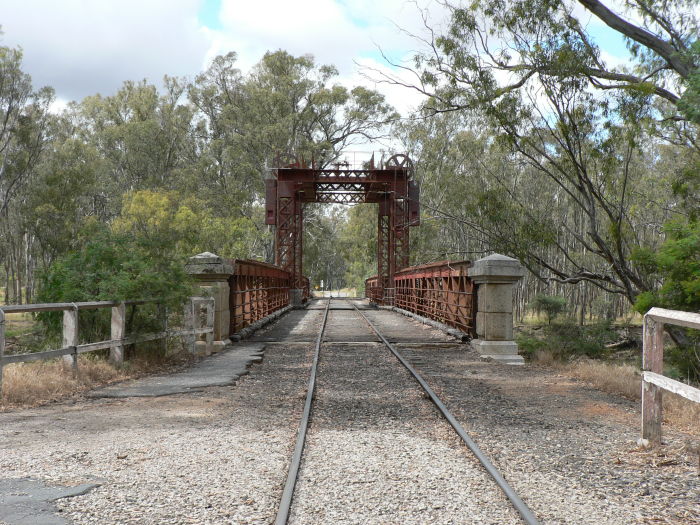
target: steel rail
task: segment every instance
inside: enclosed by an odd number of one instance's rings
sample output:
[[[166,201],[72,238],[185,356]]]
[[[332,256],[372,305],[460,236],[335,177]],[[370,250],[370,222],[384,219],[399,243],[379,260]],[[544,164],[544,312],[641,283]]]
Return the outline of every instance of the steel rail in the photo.
[[[307,387],[307,394],[303,412],[298,431],[296,443],[281,500],[275,520],[275,525],[286,525],[291,508],[294,492],[299,470],[306,437],[314,394],[320,350],[332,298],[329,298],[324,313],[320,331],[316,342],[314,355],[309,379]]]
[[[396,349],[381,333],[365,314],[361,312],[354,303],[350,303],[364,319],[370,327],[401,363],[413,376],[429,396],[431,400],[467,446],[482,464],[487,471],[502,490],[526,523],[530,525],[540,525],[534,514],[506,481],[495,466],[472,439],[428,384],[417,371]]]

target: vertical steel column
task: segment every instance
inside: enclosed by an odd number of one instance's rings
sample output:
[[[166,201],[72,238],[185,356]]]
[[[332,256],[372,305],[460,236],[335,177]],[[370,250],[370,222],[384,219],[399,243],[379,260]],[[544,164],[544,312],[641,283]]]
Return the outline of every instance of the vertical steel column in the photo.
[[[299,289],[303,288],[303,204],[300,199],[295,199],[296,205],[295,203],[296,228],[295,261],[293,275],[293,286],[295,289]]]
[[[409,238],[410,224],[410,209],[408,195],[408,180],[406,175],[399,177],[395,177],[394,183],[392,205],[393,233],[394,269],[393,273],[409,266],[410,252]]]
[[[383,304],[387,289],[393,289],[393,268],[392,270],[393,255],[391,247],[391,194],[384,194],[380,199],[378,204],[377,257],[377,277],[378,297]]]
[[[277,209],[275,257],[275,264],[291,274],[292,280],[292,286],[296,286],[297,280],[301,278],[302,255],[302,204],[298,199],[296,182],[290,181],[278,181],[277,196]]]

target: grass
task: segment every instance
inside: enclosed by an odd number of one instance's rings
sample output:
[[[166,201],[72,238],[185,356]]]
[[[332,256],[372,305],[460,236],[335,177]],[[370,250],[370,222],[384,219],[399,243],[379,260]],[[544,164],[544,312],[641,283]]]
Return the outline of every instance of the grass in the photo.
[[[74,377],[72,371],[66,368],[61,360],[56,360],[27,363],[18,363],[5,366],[3,375],[1,408],[31,407],[62,399],[97,386],[127,378],[128,374],[115,368],[106,361],[85,356],[78,356],[78,374]]]
[[[42,341],[38,333],[37,323],[30,313],[11,313],[6,315],[5,323],[5,330],[6,344],[5,351],[7,354],[18,353],[22,353],[40,350]]]
[[[542,313],[538,314],[533,311],[527,310],[518,321],[517,324],[524,327],[539,327],[547,324],[546,316]],[[643,323],[643,316],[636,312],[632,311],[625,315],[616,318],[610,322],[616,326],[632,326],[641,327]],[[560,322],[567,321],[573,324],[578,324],[578,318],[571,317],[566,315],[559,315],[554,320]],[[584,321],[584,325],[588,325],[600,323],[602,319],[596,317],[592,318],[587,315]]]
[[[582,359],[571,362],[563,362],[557,359],[551,352],[540,351],[535,354],[533,361],[539,364],[555,368],[574,378],[584,381],[601,390],[637,401],[641,400],[641,374],[638,368],[629,364],[620,364],[596,360]],[[684,398],[668,392],[663,392],[663,405],[664,423],[700,438],[700,405]]]
[[[78,372],[77,376],[59,359],[27,363],[17,363],[4,366],[0,410],[33,407],[68,398],[80,393],[111,383],[161,372],[171,372],[180,368],[193,359],[190,355],[182,352],[162,356],[139,349],[136,357],[118,369],[101,356],[86,354],[78,356]]]
[[[114,382],[179,368],[191,359],[189,355],[182,352],[163,355],[157,343],[144,343],[138,345],[134,352],[134,358],[118,368],[110,364],[106,359],[106,351],[86,354],[78,356],[78,375],[74,376],[72,370],[66,368],[61,358],[44,361],[10,364],[3,367],[2,392],[0,399],[0,410],[33,407],[67,398],[88,390]],[[30,313],[12,313],[6,315],[5,333],[6,337],[5,354],[29,353],[59,347],[61,342],[44,336],[34,316]]]
[[[30,313],[22,313],[18,314],[6,314],[6,338],[14,338],[23,336],[32,332],[35,327],[35,322]]]

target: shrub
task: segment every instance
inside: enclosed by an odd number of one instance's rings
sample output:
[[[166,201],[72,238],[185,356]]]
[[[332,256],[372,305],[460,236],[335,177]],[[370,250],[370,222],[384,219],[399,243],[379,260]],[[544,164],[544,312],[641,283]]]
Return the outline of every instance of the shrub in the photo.
[[[69,253],[58,259],[40,276],[37,298],[38,302],[72,302],[110,300],[141,300],[156,299],[164,305],[174,307],[182,304],[191,291],[189,279],[184,270],[184,262],[168,254],[152,249],[148,244],[126,236],[114,234],[104,228],[94,231],[80,249]],[[110,312],[106,310],[84,310],[80,312],[80,328],[83,339],[104,337],[109,332]],[[159,330],[159,322],[155,313],[156,305],[148,303],[128,312],[129,331],[133,332]],[[46,312],[38,315],[47,335],[57,337],[61,332],[61,312]]]
[[[609,321],[585,326],[580,326],[572,322],[563,322],[549,325],[542,330],[542,337],[537,337],[521,335],[516,339],[519,346],[526,357],[531,358],[539,351],[546,351],[556,359],[563,360],[578,356],[601,357],[606,353],[605,344],[616,339],[616,333],[612,330]]]
[[[547,348],[547,342],[532,336],[524,334],[518,334],[515,339],[519,349],[519,353],[527,359],[532,359],[538,352]]]
[[[549,296],[542,294],[537,294],[530,304],[530,308],[535,311],[538,315],[542,312],[544,312],[547,318],[548,324],[551,324],[552,320],[565,310],[566,306],[566,298],[559,296]]]

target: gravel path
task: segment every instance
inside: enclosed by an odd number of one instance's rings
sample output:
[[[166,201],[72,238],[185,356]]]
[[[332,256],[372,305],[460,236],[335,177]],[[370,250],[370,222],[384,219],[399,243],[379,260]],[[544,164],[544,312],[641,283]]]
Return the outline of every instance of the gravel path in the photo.
[[[685,446],[688,436],[665,429],[666,445],[658,449],[645,451],[636,446],[640,420],[638,404],[594,389],[548,370],[530,366],[516,367],[481,361],[476,352],[465,350],[463,345],[450,348],[401,349],[402,353],[421,371],[458,419],[540,519],[546,523],[635,524],[659,523],[700,524],[700,474],[697,455],[689,453]]]

